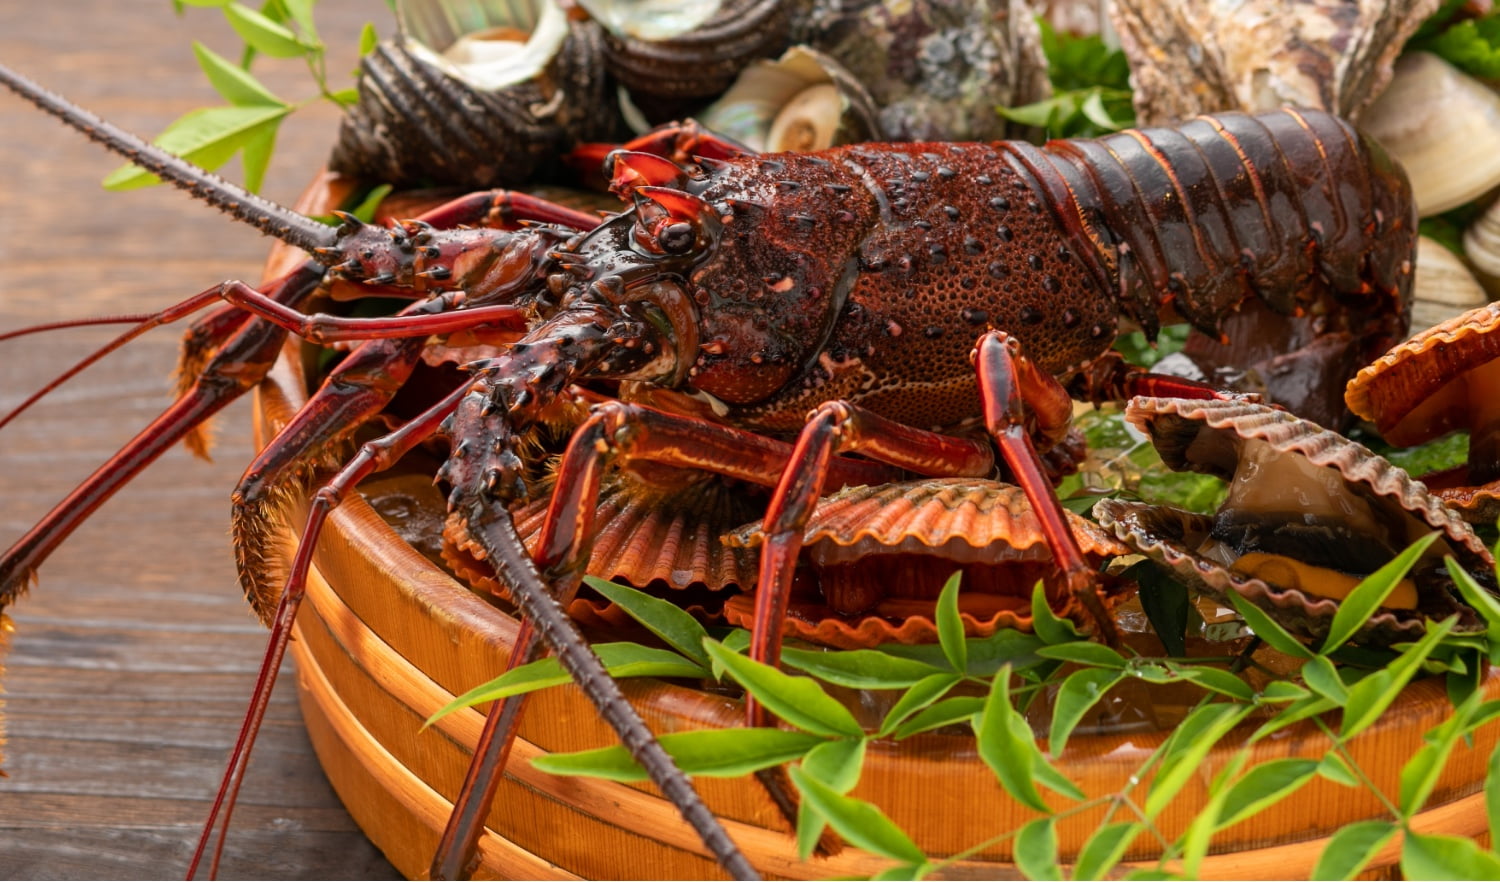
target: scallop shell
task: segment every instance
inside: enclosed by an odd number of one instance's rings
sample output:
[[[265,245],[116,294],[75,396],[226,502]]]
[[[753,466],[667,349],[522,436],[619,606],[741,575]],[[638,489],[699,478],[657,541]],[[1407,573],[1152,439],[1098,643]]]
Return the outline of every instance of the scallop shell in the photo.
[[[1127,406],[1126,419],[1148,433],[1166,465],[1177,470],[1190,469],[1232,480],[1243,439],[1263,440],[1278,452],[1299,454],[1315,466],[1336,470],[1348,484],[1355,485],[1384,523],[1401,525],[1406,534],[1396,540],[1408,544],[1430,529],[1440,531],[1439,550],[1453,554],[1470,573],[1494,590],[1494,560],[1466,522],[1401,470],[1356,443],[1309,422],[1265,406],[1232,401],[1135,398]],[[1257,578],[1234,574],[1193,550],[1207,533],[1213,517],[1115,500],[1102,500],[1095,508],[1096,519],[1132,548],[1164,564],[1186,582],[1223,601],[1233,591],[1256,603],[1297,633],[1317,639],[1326,633],[1338,601],[1272,585]],[[1423,591],[1418,611],[1380,609],[1354,637],[1365,643],[1389,643],[1422,635],[1425,616],[1460,615],[1458,631],[1483,630],[1482,621],[1448,592]]]
[[[806,526],[802,560],[826,576],[829,567],[853,564],[852,578],[866,580],[878,572],[881,583],[868,589],[881,597],[872,611],[840,616],[809,583],[794,584],[786,626],[790,634],[813,642],[846,648],[868,647],[889,642],[932,642],[938,638],[931,608],[942,586],[954,570],[964,569],[966,590],[960,593],[960,612],[967,636],[980,637],[1006,627],[1031,630],[1030,592],[1038,577],[1049,583],[1049,595],[1060,596],[1061,584],[1053,580],[1052,556],[1023,492],[1018,487],[980,479],[948,478],[846,488],[818,502]],[[1088,521],[1069,514],[1069,521],[1086,555],[1096,562],[1127,550]],[[752,626],[754,597],[738,594],[726,603],[725,614],[731,623]],[[724,542],[733,547],[758,546],[764,538],[759,521],[725,535]],[[1070,597],[1057,603],[1063,613],[1075,614]]]
[[[1490,303],[1432,327],[1399,345],[1359,372],[1346,388],[1346,403],[1359,417],[1372,422],[1388,444],[1410,447],[1456,430],[1470,430],[1470,467],[1461,474],[1446,474],[1437,479],[1424,477],[1435,494],[1473,523],[1493,524],[1500,515],[1500,480],[1472,480],[1469,473],[1477,464],[1480,475],[1495,471],[1500,464],[1485,461],[1494,457],[1497,431],[1493,425],[1477,425],[1489,401],[1496,400],[1495,374],[1500,372],[1500,303]]]
[[[1369,108],[1361,121],[1361,128],[1383,145],[1406,168],[1420,215],[1426,216],[1440,213],[1477,198],[1500,184],[1500,94],[1431,53],[1413,52],[1400,59],[1390,86]]]
[[[628,91],[631,100],[651,125],[687,116],[724,91],[750,62],[778,54],[788,46],[791,27],[790,5],[782,0],[721,0],[715,3],[686,4],[698,12],[678,18],[674,26],[658,27],[662,17],[651,11],[652,3],[639,13],[622,0],[581,0],[580,5],[606,27],[603,59],[610,74]]]
[[[489,0],[457,7],[452,0],[402,0],[398,7],[403,32],[396,40],[383,42],[361,61],[358,102],[346,115],[329,165],[332,169],[398,185],[447,184],[476,188],[530,184],[550,170],[575,141],[609,139],[620,125],[602,64],[603,31],[596,23],[570,19],[553,0]],[[525,42],[482,39],[500,29],[525,35]],[[489,51],[503,44],[510,54]],[[458,15],[478,10],[478,19]]]

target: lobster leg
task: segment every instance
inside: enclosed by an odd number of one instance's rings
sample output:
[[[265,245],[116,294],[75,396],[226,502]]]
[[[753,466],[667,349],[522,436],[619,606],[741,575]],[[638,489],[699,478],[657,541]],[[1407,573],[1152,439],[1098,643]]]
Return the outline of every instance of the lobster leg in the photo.
[[[247,714],[229,759],[229,763],[188,870],[188,878],[194,877],[222,806],[223,828],[227,828],[251,748],[268,704],[272,688],[290,636],[290,629],[305,592],[306,581],[319,535],[328,515],[360,480],[372,473],[387,468],[419,443],[435,434],[444,419],[448,417],[469,389],[461,385],[438,403],[390,434],[362,445],[358,452],[315,496],[271,624],[270,637]],[[211,873],[217,875],[218,856],[223,844],[222,834],[211,867]]]
[[[1093,620],[1102,639],[1115,646],[1119,639],[1112,620],[1099,598],[1097,574],[1086,561],[1050,483],[1032,440],[1034,435],[1053,445],[1066,433],[1073,402],[1059,382],[1021,356],[1019,342],[1002,331],[990,331],[981,337],[974,352],[986,428],[994,437],[1002,455],[1035,512],[1071,595],[1080,601]]]
[[[595,533],[592,523],[603,474],[608,465],[647,461],[707,471],[766,486],[774,486],[790,457],[792,445],[753,433],[632,403],[608,401],[595,405],[586,421],[574,432],[559,467],[557,481],[533,560],[553,582],[556,599],[563,608],[570,602],[591,555]],[[491,708],[483,735],[433,863],[432,878],[456,878],[465,875],[500,778],[525,699],[525,694],[500,700]],[[830,465],[832,480],[840,484],[881,483],[893,477],[891,468],[863,461],[835,458]],[[528,622],[519,634],[509,668],[535,660],[541,644]],[[786,809],[786,791],[770,793],[790,820],[795,818],[795,808]]]

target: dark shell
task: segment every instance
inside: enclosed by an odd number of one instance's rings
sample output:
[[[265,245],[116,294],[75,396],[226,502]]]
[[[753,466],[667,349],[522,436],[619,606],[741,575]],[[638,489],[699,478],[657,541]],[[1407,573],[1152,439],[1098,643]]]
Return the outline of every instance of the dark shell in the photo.
[[[704,23],[679,36],[650,40],[612,29],[605,31],[604,58],[608,71],[629,93],[632,100],[652,125],[688,115],[728,88],[740,71],[753,60],[775,56],[788,46],[791,27],[790,3],[780,0],[724,0],[716,12]]]
[[[1072,598],[1064,596],[1038,521],[1019,487],[981,479],[949,478],[846,488],[820,501],[808,520],[799,578],[794,583],[786,625],[789,634],[814,642],[846,648],[868,647],[891,642],[933,642],[938,638],[931,608],[943,585],[956,569],[965,571],[959,611],[969,637],[986,636],[1006,627],[1031,630],[1030,589],[1039,578],[1047,583],[1061,613],[1075,614]],[[1069,515],[1070,523],[1087,557],[1096,562],[1128,551],[1088,521]],[[738,594],[726,603],[725,614],[731,623],[752,626],[754,597]],[[739,528],[724,538],[730,546],[758,546],[764,539],[759,521]],[[855,592],[874,606],[862,612],[842,615],[834,610],[842,602],[828,592]]]
[[[456,185],[469,188],[512,187],[533,183],[551,173],[560,158],[578,140],[608,140],[617,134],[620,121],[602,64],[602,28],[590,21],[567,21],[567,35],[545,69],[527,81],[494,90],[479,88],[415,54],[409,34],[381,44],[361,61],[358,103],[346,114],[330,162],[331,169],[397,185]]]
[[[1382,523],[1402,528],[1395,540],[1407,545],[1431,528],[1442,534],[1436,549],[1450,553],[1484,585],[1494,590],[1494,560],[1469,525],[1400,469],[1349,439],[1270,407],[1242,402],[1136,398],[1127,406],[1126,417],[1149,435],[1165,463],[1173,469],[1198,471],[1233,480],[1243,439],[1263,440],[1279,453],[1297,453],[1315,466],[1336,470],[1346,483],[1357,485]],[[1223,601],[1233,591],[1256,603],[1302,636],[1317,638],[1325,634],[1339,602],[1230,572],[1218,563],[1198,555],[1196,547],[1208,534],[1213,517],[1115,500],[1103,500],[1093,510],[1099,522],[1136,550],[1164,564],[1186,582]],[[1418,610],[1381,609],[1355,636],[1361,642],[1385,644],[1422,635],[1424,616],[1460,615],[1458,631],[1479,631],[1484,625],[1474,613],[1445,591],[1419,588]]]
[[[809,15],[800,21],[796,39],[832,56],[868,87],[880,108],[880,126],[891,139],[905,141],[939,140],[986,141],[1024,135],[1024,129],[1012,129],[994,108],[1019,106],[1049,97],[1051,88],[1033,9],[1021,0],[853,0],[816,0]]]
[[[1500,391],[1500,303],[1482,306],[1430,327],[1398,345],[1357,374],[1346,387],[1345,399],[1352,413],[1373,423],[1384,439],[1395,447],[1416,445],[1456,430],[1467,430],[1472,434],[1468,466],[1451,474],[1422,477],[1432,491],[1472,523],[1493,524],[1500,515],[1500,426],[1475,424],[1482,409],[1474,406],[1476,400],[1494,400]]]

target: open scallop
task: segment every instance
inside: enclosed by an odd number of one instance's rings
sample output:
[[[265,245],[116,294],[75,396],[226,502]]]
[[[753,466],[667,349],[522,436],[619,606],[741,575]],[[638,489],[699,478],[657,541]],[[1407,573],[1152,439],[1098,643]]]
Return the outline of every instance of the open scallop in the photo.
[[[1326,634],[1340,601],[1361,580],[1426,533],[1437,531],[1441,534],[1412,570],[1409,583],[1400,586],[1352,639],[1370,645],[1384,645],[1421,636],[1425,620],[1458,615],[1457,631],[1481,631],[1484,622],[1457,598],[1442,559],[1450,554],[1489,590],[1495,587],[1494,560],[1466,522],[1391,463],[1344,437],[1270,407],[1240,402],[1136,398],[1127,406],[1126,418],[1149,435],[1168,467],[1217,475],[1230,482],[1229,496],[1215,515],[1200,515],[1171,508],[1109,499],[1095,505],[1095,517],[1129,546],[1161,563],[1187,584],[1222,601],[1236,593],[1262,607],[1292,632],[1315,639]]]
[[[936,642],[935,602],[948,577],[962,570],[959,610],[968,637],[986,636],[1006,627],[1031,630],[1030,598],[1036,581],[1043,581],[1058,613],[1082,617],[1072,598],[1065,593],[1039,523],[1019,487],[983,479],[948,478],[846,488],[820,501],[809,519],[786,622],[787,635],[841,648],[863,648],[891,642]],[[1091,523],[1070,513],[1069,522],[1087,558],[1096,565],[1128,550]],[[735,595],[724,607],[730,623],[752,626],[754,595]],[[733,547],[754,547],[765,541],[760,521],[727,534],[724,542]]]

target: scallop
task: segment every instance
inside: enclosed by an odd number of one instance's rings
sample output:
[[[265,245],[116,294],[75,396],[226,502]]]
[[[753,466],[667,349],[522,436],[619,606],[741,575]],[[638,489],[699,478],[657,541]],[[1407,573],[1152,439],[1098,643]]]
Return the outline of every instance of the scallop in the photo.
[[[945,478],[846,488],[819,501],[808,521],[785,624],[788,634],[829,646],[858,648],[893,642],[935,642],[934,604],[944,584],[955,571],[963,573],[958,605],[966,634],[977,638],[1008,627],[1030,630],[1032,586],[1042,579],[1059,613],[1083,618],[1084,612],[1064,589],[1038,521],[1019,487],[974,478]],[[1069,514],[1069,523],[1087,558],[1095,564],[1127,550],[1088,521]],[[754,594],[730,597],[724,613],[733,624],[753,626]],[[723,538],[730,547],[755,547],[765,541],[760,521],[735,530]]]
[[[602,63],[603,31],[597,23],[570,18],[554,0],[397,0],[399,36],[376,47],[361,63],[358,101],[345,118],[330,163],[331,169],[400,185],[455,185],[473,188],[521,186],[548,175],[575,141],[612,139],[622,126]]]
[[[1349,439],[1270,407],[1237,401],[1136,398],[1127,406],[1126,419],[1147,433],[1168,467],[1214,474],[1230,482],[1228,497],[1214,516],[1114,499],[1102,500],[1093,511],[1100,523],[1128,545],[1164,565],[1181,580],[1223,603],[1236,593],[1263,608],[1295,634],[1315,639],[1326,635],[1341,598],[1361,580],[1423,535],[1435,530],[1441,535],[1412,570],[1412,575],[1352,638],[1367,645],[1385,645],[1422,636],[1426,619],[1458,615],[1457,632],[1478,632],[1485,627],[1479,617],[1456,597],[1442,560],[1451,554],[1489,590],[1495,590],[1494,559],[1466,522],[1400,469]]]

